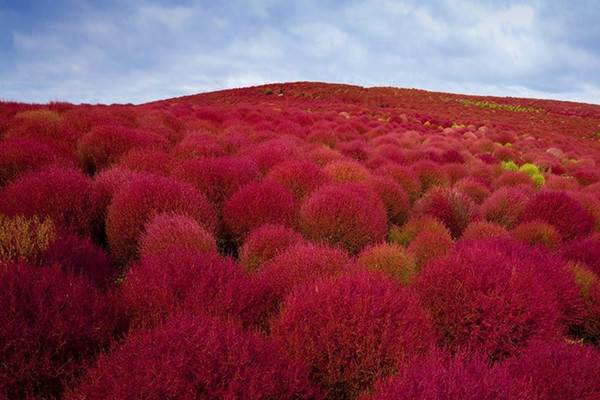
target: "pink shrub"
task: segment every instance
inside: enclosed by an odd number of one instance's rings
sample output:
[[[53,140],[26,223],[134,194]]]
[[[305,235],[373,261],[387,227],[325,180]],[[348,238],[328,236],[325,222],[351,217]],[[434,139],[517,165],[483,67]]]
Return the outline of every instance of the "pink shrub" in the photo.
[[[70,234],[62,234],[50,244],[44,256],[45,263],[49,265],[59,264],[62,269],[78,275],[84,275],[97,287],[103,288],[111,284],[117,273],[117,269],[112,264],[108,255],[105,251],[93,244],[89,238]]]
[[[303,237],[292,229],[284,225],[274,224],[266,224],[252,230],[245,239],[240,251],[240,262],[247,271],[253,271],[277,255],[291,246],[300,243],[304,241]]]
[[[467,225],[476,217],[477,212],[475,203],[467,196],[458,190],[438,187],[434,187],[424,194],[422,198],[418,200],[415,206],[416,212],[422,215],[430,215],[442,221],[450,231],[455,238],[458,238]]]
[[[238,189],[247,184],[256,181],[260,180],[260,172],[254,162],[247,158],[242,158],[226,156],[226,157],[209,158],[190,160],[184,162],[174,169],[173,174],[176,177],[193,185],[207,197],[215,206],[220,207],[225,200],[235,193]]]
[[[418,176],[411,168],[396,164],[387,164],[377,169],[377,174],[383,176],[388,176],[392,178],[404,188],[408,194],[411,202],[415,201],[419,196],[421,192],[421,184]]]
[[[576,264],[571,267],[571,271],[580,290],[580,293],[583,300],[585,309],[582,321],[581,326],[576,326],[574,330],[582,337],[596,344],[600,343],[600,279],[597,274],[580,265]]]
[[[305,200],[300,211],[300,224],[303,231],[308,237],[314,240],[327,242],[334,245],[342,245],[351,253],[355,254],[365,246],[385,240],[387,229],[387,218],[385,208],[378,196],[369,189],[358,184],[348,183],[344,184],[332,184],[322,187]]]
[[[508,368],[502,365],[490,366],[485,359],[476,353],[471,355],[461,353],[452,358],[435,351],[433,354],[423,359],[414,361],[405,368],[401,369],[398,375],[391,379],[380,383],[372,396],[364,396],[362,400],[411,400],[415,399],[426,400],[511,400],[515,399],[526,400],[532,400],[536,399],[530,386],[525,379],[518,376],[512,377],[509,373]]]
[[[122,343],[115,346],[110,352],[101,356],[95,366],[91,367],[82,383],[65,398],[70,400],[81,399],[132,399],[136,398],[155,399],[161,398],[180,399],[247,399],[251,400],[272,399],[320,399],[319,393],[308,383],[307,370],[303,365],[287,360],[269,339],[247,332],[232,324],[200,315],[182,315],[168,321],[165,325],[152,330],[132,333]]]
[[[223,218],[225,225],[228,230],[236,239],[241,241],[251,230],[267,223],[278,223],[286,225],[293,226],[296,220],[296,201],[292,194],[280,185],[274,182],[266,181],[250,183],[242,187],[227,199],[223,207]]]
[[[0,396],[8,399],[27,398],[58,398],[66,385],[71,384],[80,373],[84,364],[90,360],[111,339],[115,318],[108,298],[98,292],[87,280],[63,271],[57,266],[43,268],[26,265],[13,264],[0,271],[0,371]]]
[[[121,264],[125,264],[137,256],[138,239],[146,222],[152,219],[154,215],[165,212],[174,212],[192,217],[204,228],[210,232],[214,231],[216,224],[215,211],[205,197],[190,185],[173,179],[148,174],[137,176],[115,194],[109,207],[106,223],[107,236],[114,260]]]
[[[371,178],[371,174],[368,169],[364,167],[361,163],[351,160],[341,160],[337,161],[334,161],[327,164],[323,167],[323,171],[329,178],[332,182],[339,183],[348,183],[352,182],[361,183],[366,183]]]
[[[151,173],[159,175],[168,175],[171,168],[172,160],[170,155],[164,151],[160,150],[141,148],[139,149],[135,148],[124,154],[118,161],[118,165],[133,171]]]
[[[311,193],[319,187],[329,182],[329,177],[323,172],[318,164],[309,161],[299,160],[293,160],[291,161],[283,162],[277,165],[270,170],[266,178],[281,185],[291,192],[297,199],[301,199]]]
[[[575,344],[570,344],[559,342],[540,342],[532,345],[528,348],[518,357],[508,362],[508,368],[512,376],[519,379],[524,379],[531,384],[536,399],[544,400],[565,399],[575,400],[580,399],[593,399],[600,398],[600,352],[597,348]]]
[[[480,209],[480,216],[489,222],[497,223],[508,229],[512,229],[518,222],[521,214],[528,202],[528,196],[518,189],[510,188],[501,188],[490,195],[483,203]]]
[[[522,248],[509,241],[488,240],[465,242],[443,258],[430,263],[421,272],[417,280],[417,288],[422,302],[431,313],[440,344],[452,351],[463,349],[481,352],[494,361],[516,354],[533,340],[542,339],[556,339],[566,330],[561,324],[561,307],[555,288],[542,273],[551,258],[538,256],[527,248]]]
[[[216,137],[212,133],[197,131],[193,131],[186,134],[181,141],[174,146],[171,153],[175,159],[181,161],[191,159],[196,159],[206,157],[218,157],[224,155],[224,150]]]
[[[575,240],[564,245],[561,252],[563,257],[569,260],[584,264],[592,270],[595,274],[600,275],[600,237],[591,237],[580,240]]]
[[[376,245],[365,248],[358,256],[357,263],[360,267],[371,270],[380,271],[391,276],[402,284],[407,285],[412,283],[416,274],[416,264],[412,255],[403,247],[394,243],[390,244],[386,243]]]
[[[81,162],[85,169],[91,172],[102,169],[114,163],[123,155],[128,151],[135,148],[152,148],[157,149],[166,147],[167,140],[153,132],[133,129],[116,125],[99,125],[80,137],[77,146],[77,152]]]
[[[351,259],[346,252],[341,249],[309,243],[304,243],[291,246],[260,267],[256,272],[255,278],[257,282],[269,288],[270,294],[269,307],[266,311],[266,319],[278,312],[281,301],[298,286],[311,284],[320,279],[339,275],[353,270],[354,266]]]
[[[0,192],[0,212],[10,216],[20,214],[28,217],[36,215],[42,217],[49,216],[59,229],[64,229],[74,233],[88,235],[93,231],[98,221],[99,213],[99,198],[91,180],[78,170],[67,168],[50,166],[37,171],[33,171],[25,175],[20,179],[11,183]]]
[[[413,169],[417,175],[421,184],[421,192],[423,193],[435,186],[440,186],[445,187],[451,185],[448,177],[439,164],[428,160],[423,160],[413,164]]]
[[[163,322],[169,315],[182,310],[213,315],[219,317],[232,317],[237,318],[246,325],[257,323],[262,311],[260,302],[263,295],[258,286],[253,284],[247,277],[242,268],[231,260],[222,258],[214,253],[206,253],[193,249],[173,247],[160,253],[150,254],[129,269],[122,284],[120,300],[133,327],[151,327]]]
[[[465,194],[473,200],[478,205],[482,204],[491,193],[486,186],[472,178],[463,178],[455,183],[454,188],[460,191]]]
[[[311,380],[321,387],[327,398],[353,399],[371,386],[376,380],[393,374],[407,361],[428,351],[432,346],[431,322],[413,294],[407,289],[400,288],[392,279],[376,273],[364,272],[358,274],[326,280],[298,288],[284,302],[281,315],[273,323],[272,336],[292,358],[305,362],[311,367]]]
[[[29,171],[36,170],[48,165],[74,166],[75,162],[69,156],[52,145],[36,138],[26,138],[21,138],[3,139],[0,143],[0,187]]]
[[[431,260],[444,256],[453,246],[453,241],[450,233],[444,226],[444,229],[428,231],[430,230],[424,230],[416,234],[414,238],[408,246],[408,250],[413,255],[418,269],[419,269]]]
[[[153,254],[160,253],[171,248],[176,248],[194,250],[210,253],[217,253],[217,245],[214,237],[194,219],[190,216],[173,213],[157,214],[145,224],[144,230],[139,239],[138,254],[143,258]]]
[[[561,192],[540,192],[532,197],[523,210],[520,219],[523,222],[528,222],[534,220],[540,220],[554,226],[559,232],[564,240],[571,240],[584,237],[591,233],[595,226],[595,222],[593,216],[577,202],[565,193]]]

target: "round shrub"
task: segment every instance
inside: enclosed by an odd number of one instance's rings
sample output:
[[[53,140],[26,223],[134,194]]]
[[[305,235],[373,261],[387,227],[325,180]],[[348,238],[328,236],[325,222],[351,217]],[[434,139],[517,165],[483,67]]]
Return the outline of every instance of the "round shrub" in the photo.
[[[392,178],[380,176],[375,176],[370,180],[369,185],[379,196],[383,202],[387,212],[389,222],[400,225],[404,223],[406,220],[410,211],[410,199],[405,189]]]
[[[44,255],[45,264],[51,265],[58,264],[64,270],[87,277],[97,288],[104,288],[112,282],[116,276],[118,270],[112,264],[108,255],[105,251],[98,247],[88,238],[66,233],[64,233],[50,243]]]
[[[319,187],[329,182],[329,177],[322,171],[320,166],[314,162],[301,160],[291,160],[277,165],[270,170],[266,178],[270,180],[278,183],[291,192],[297,199],[301,199],[311,193]]]
[[[511,229],[518,224],[520,215],[527,204],[529,200],[526,194],[519,189],[509,188],[502,188],[491,194],[483,203],[480,209],[480,215],[489,222],[497,223],[508,229]]]
[[[77,234],[88,235],[95,229],[99,215],[100,200],[91,180],[78,170],[66,168],[50,166],[37,171],[30,172],[18,180],[11,183],[0,193],[0,212],[9,216],[22,215],[28,217],[37,216],[51,218],[57,227]]]
[[[58,112],[42,108],[21,111],[14,115],[7,128],[6,138],[22,138],[29,137],[51,139],[57,142],[60,141],[63,134],[62,123],[62,117]]]
[[[550,282],[550,275],[544,277],[544,272],[554,275],[548,265],[551,261],[551,257],[539,257],[530,249],[509,241],[497,240],[463,242],[445,257],[429,263],[420,273],[416,285],[420,298],[432,316],[440,345],[452,351],[463,349],[480,352],[493,360],[499,360],[518,353],[534,339],[556,339],[567,329],[561,324],[563,316],[557,292]]]
[[[162,252],[149,255],[136,264],[132,265],[125,275],[121,288],[120,301],[133,327],[151,327],[163,322],[170,315],[181,310],[204,313],[220,317],[236,317],[247,326],[258,322],[263,313],[262,300],[264,296],[262,289],[248,278],[241,267],[230,259],[222,258],[213,253],[205,253],[197,250],[173,247]]]
[[[113,332],[115,318],[108,298],[101,294],[86,280],[61,270],[59,266],[41,268],[23,264],[12,264],[0,273],[0,358],[0,394],[12,399],[23,398],[59,398],[65,386],[73,382],[80,373],[84,364],[90,361],[97,352],[108,343]]]
[[[292,194],[280,185],[274,182],[264,181],[263,182],[251,183],[244,186],[232,195],[225,203],[223,209],[223,219],[226,227],[233,236],[239,240],[243,239],[251,230],[267,223],[278,223],[293,226],[296,219],[296,204],[295,199]]]
[[[403,285],[407,285],[413,282],[416,272],[416,265],[413,256],[403,247],[394,243],[383,243],[365,248],[359,255],[357,261],[358,265],[366,269],[380,271],[391,276]]]
[[[454,188],[459,191],[463,193],[473,200],[477,205],[481,205],[491,193],[487,187],[481,183],[476,181],[472,178],[464,178],[455,183]]]
[[[151,173],[161,175],[168,175],[172,165],[172,160],[170,155],[164,151],[160,150],[141,148],[135,148],[124,154],[118,161],[118,165],[133,171]]]
[[[508,368],[500,364],[490,366],[485,359],[476,353],[472,355],[461,353],[452,358],[438,352],[423,359],[414,361],[391,380],[380,382],[372,396],[364,396],[362,400],[438,400],[442,399],[453,400],[495,400],[499,399],[510,400],[516,399],[531,400],[535,399],[530,385],[522,378],[518,376],[512,377],[509,373]]]
[[[526,380],[531,384],[536,399],[544,400],[565,399],[571,400],[582,399],[593,399],[600,398],[600,352],[597,348],[575,344],[570,344],[558,342],[541,342],[533,344],[524,351],[520,356],[508,362],[508,369],[513,377]]]
[[[364,246],[385,240],[387,229],[387,218],[384,205],[377,195],[367,188],[355,183],[347,183],[345,184],[332,184],[322,187],[305,200],[300,211],[300,225],[305,235],[314,240],[327,242],[334,245],[342,245],[352,254],[359,252]]]
[[[390,230],[389,238],[391,242],[406,246],[421,232],[428,231],[445,232],[449,237],[450,235],[448,230],[444,225],[444,224],[434,217],[426,215],[419,215],[411,218],[403,225],[401,227],[393,226]]]
[[[567,244],[561,249],[561,253],[566,259],[585,264],[589,268],[598,275],[600,275],[600,237],[590,237],[582,240],[575,240]]]
[[[418,200],[415,206],[416,212],[422,215],[430,215],[442,221],[450,231],[454,238],[458,238],[466,227],[475,217],[477,212],[475,203],[467,196],[458,190],[438,187],[434,187],[424,194],[422,198]]]
[[[493,188],[499,189],[505,187],[517,187],[521,186],[526,187],[533,187],[534,183],[529,175],[523,172],[517,171],[506,171],[496,178],[493,184]]]
[[[81,384],[67,396],[67,400],[86,399],[156,399],[160,398],[179,399],[250,399],[255,400],[320,398],[317,392],[309,383],[306,368],[285,358],[269,339],[247,332],[232,324],[200,315],[182,315],[169,320],[165,325],[149,331],[134,332],[108,353],[101,356],[95,366],[90,369]]]
[[[48,165],[74,166],[74,161],[65,154],[50,144],[34,138],[20,138],[3,139],[0,143],[0,187],[29,171],[36,170]]]
[[[221,157],[188,160],[179,165],[173,172],[174,176],[193,185],[207,197],[219,209],[223,202],[243,186],[251,182],[260,180],[260,172],[255,162],[247,158],[225,156]]]
[[[193,131],[186,134],[181,141],[174,146],[171,153],[175,159],[181,161],[191,159],[196,159],[206,157],[216,157],[224,155],[224,151],[216,136],[215,135],[207,132],[197,131]]]
[[[125,264],[137,256],[138,239],[145,224],[157,214],[165,212],[172,212],[190,216],[209,232],[213,232],[216,225],[216,217],[214,209],[205,197],[190,185],[170,178],[147,174],[134,177],[127,185],[123,185],[119,191],[115,194],[108,209],[106,224],[107,235],[113,258],[118,263]]]
[[[347,183],[351,182],[364,183],[368,181],[371,177],[370,171],[357,161],[345,160],[337,160],[329,163],[323,167],[323,171],[329,178],[332,182],[341,183]]]
[[[532,221],[519,224],[511,232],[514,238],[530,245],[542,245],[552,249],[557,248],[561,241],[561,235],[555,227],[545,222],[537,220],[532,220]]]
[[[246,238],[240,251],[240,262],[247,271],[253,271],[286,249],[293,245],[304,241],[303,237],[292,229],[284,225],[274,224],[266,224],[252,230]]]
[[[387,164],[377,169],[376,173],[381,176],[388,176],[392,178],[404,188],[409,196],[411,202],[414,202],[419,196],[421,192],[421,184],[418,175],[411,169],[405,166],[394,164]]]
[[[269,287],[269,307],[266,311],[266,318],[278,312],[281,301],[298,286],[311,284],[320,279],[328,277],[334,277],[353,270],[354,265],[351,259],[344,250],[324,245],[309,243],[300,243],[290,247],[264,264],[256,271],[255,278],[259,285]]]
[[[427,192],[431,188],[435,186],[440,186],[445,187],[450,185],[450,180],[439,164],[429,160],[423,160],[413,164],[413,169],[417,175],[421,184],[421,193]]]
[[[141,258],[167,250],[173,247],[184,249],[196,250],[209,253],[212,252],[217,253],[217,245],[214,237],[194,219],[186,215],[171,213],[163,213],[155,215],[152,219],[148,221],[144,227],[144,232],[140,235],[138,252]]]
[[[149,131],[132,129],[127,127],[115,125],[97,125],[78,139],[77,150],[78,156],[85,169],[92,172],[102,169],[114,163],[122,156],[131,149],[150,148],[156,149],[165,148],[167,144],[166,139],[153,132]]]
[[[428,352],[432,345],[431,324],[429,317],[422,309],[413,293],[407,289],[399,287],[395,281],[380,274],[365,272],[322,281],[298,288],[283,303],[281,315],[272,324],[272,336],[292,358],[306,362],[311,370],[311,380],[321,387],[328,399],[352,399],[371,387],[376,380],[393,374],[407,361]]]
[[[522,211],[520,221],[527,222],[534,220],[540,220],[554,226],[559,232],[564,240],[571,240],[584,237],[591,233],[595,226],[595,222],[593,216],[577,202],[564,192],[540,192],[533,196]]]
[[[476,221],[469,224],[465,229],[461,237],[461,240],[472,240],[476,239],[497,238],[505,238],[509,237],[509,234],[503,226],[495,223],[483,221]]]
[[[408,248],[409,252],[413,255],[418,269],[420,270],[421,267],[431,260],[444,256],[452,247],[454,243],[450,233],[444,226],[444,229],[430,230],[424,230],[416,234],[413,240],[409,243]]]

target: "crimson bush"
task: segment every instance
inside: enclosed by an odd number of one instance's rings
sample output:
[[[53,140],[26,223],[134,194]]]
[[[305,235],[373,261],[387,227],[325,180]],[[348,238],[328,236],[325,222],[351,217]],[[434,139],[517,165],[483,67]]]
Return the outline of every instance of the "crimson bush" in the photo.
[[[276,224],[265,224],[251,231],[245,239],[240,252],[240,262],[248,272],[255,270],[268,261],[291,246],[300,243],[304,241],[303,237],[292,229],[284,225]]]

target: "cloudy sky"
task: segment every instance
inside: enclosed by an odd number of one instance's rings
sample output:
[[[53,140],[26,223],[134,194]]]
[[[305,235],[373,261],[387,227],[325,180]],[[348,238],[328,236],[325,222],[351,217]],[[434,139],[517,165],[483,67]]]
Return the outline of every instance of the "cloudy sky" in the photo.
[[[566,99],[600,104],[600,0],[472,0],[374,0],[370,1],[292,0],[171,1],[149,0],[0,0],[0,98],[32,102],[59,100],[94,103],[127,102],[135,103],[218,89],[287,81],[318,81],[351,83],[366,86],[395,86],[464,93]]]

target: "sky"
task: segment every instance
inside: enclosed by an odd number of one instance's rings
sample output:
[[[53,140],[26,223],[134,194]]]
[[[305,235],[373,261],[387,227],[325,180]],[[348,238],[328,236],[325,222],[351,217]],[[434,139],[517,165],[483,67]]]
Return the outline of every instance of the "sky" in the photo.
[[[311,0],[212,0],[204,1],[118,0],[0,0],[0,99],[30,102],[67,101],[78,103],[138,103],[202,92],[274,82],[309,81],[337,82],[369,86],[391,86],[470,94],[561,99],[600,104],[600,0],[430,0],[387,0],[355,1]]]

